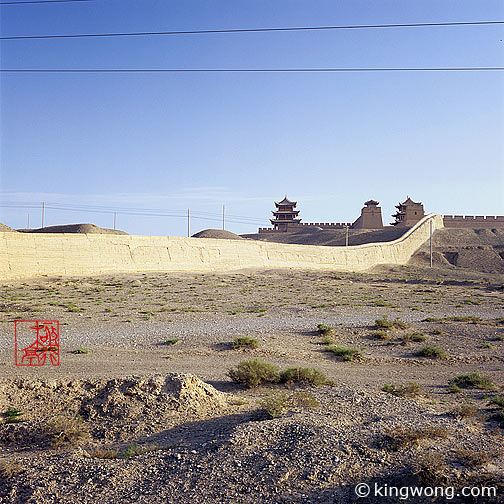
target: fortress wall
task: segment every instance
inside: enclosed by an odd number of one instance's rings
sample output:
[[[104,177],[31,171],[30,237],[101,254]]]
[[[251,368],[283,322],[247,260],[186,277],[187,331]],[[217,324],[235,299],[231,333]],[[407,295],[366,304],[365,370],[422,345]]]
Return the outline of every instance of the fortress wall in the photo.
[[[445,227],[454,228],[504,228],[504,216],[481,216],[443,215],[443,222]]]
[[[396,241],[345,247],[335,247],[271,243],[251,240],[232,240],[172,237],[88,234],[36,234],[4,232],[0,234],[0,279],[15,279],[59,275],[75,276],[122,272],[175,271],[230,271],[245,268],[298,268],[352,271],[362,271],[379,264],[406,264],[411,256],[429,237],[430,220],[433,224],[433,230],[443,228],[442,216],[430,214]]]
[[[318,227],[324,229],[343,229],[346,227],[352,228],[352,223],[294,223],[296,224],[289,223],[288,227],[290,231],[294,232],[307,227]],[[258,233],[275,233],[286,232],[272,228],[259,228]]]

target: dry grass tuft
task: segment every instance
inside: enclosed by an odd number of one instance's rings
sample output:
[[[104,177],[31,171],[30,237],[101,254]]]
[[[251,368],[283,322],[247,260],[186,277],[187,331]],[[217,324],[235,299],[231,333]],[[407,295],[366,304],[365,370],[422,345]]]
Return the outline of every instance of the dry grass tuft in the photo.
[[[51,448],[58,448],[64,446],[77,445],[87,438],[89,434],[85,426],[83,420],[79,417],[71,418],[60,416],[49,422],[47,426],[47,431],[51,438]]]

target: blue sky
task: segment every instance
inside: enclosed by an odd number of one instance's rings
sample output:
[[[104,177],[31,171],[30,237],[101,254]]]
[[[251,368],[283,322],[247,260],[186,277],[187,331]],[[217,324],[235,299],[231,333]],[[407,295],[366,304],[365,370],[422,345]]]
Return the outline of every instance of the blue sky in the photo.
[[[183,214],[189,206],[193,215],[217,220],[191,219],[191,232],[221,225],[219,218],[224,203],[227,214],[255,219],[231,218],[226,228],[237,233],[255,232],[259,224],[268,225],[274,201],[286,195],[297,201],[304,222],[354,221],[365,199],[379,199],[387,223],[397,203],[409,196],[424,203],[426,210],[446,214],[504,215],[504,72],[435,73],[291,74],[1,74],[1,196],[3,202],[99,206],[118,209],[117,226],[132,234],[186,235],[187,227]],[[500,26],[454,27],[172,36],[96,39],[3,41],[1,49],[2,68],[231,68],[504,66],[504,29]],[[1,35],[77,33],[460,21],[504,20],[504,3],[500,0],[330,0],[231,0],[227,1],[95,0],[89,2],[1,7]],[[46,225],[86,221],[112,228],[113,214],[47,209]],[[41,210],[0,207],[0,221],[14,227],[25,227],[29,212],[32,227],[41,226]],[[174,217],[122,215],[124,208],[164,210]]]

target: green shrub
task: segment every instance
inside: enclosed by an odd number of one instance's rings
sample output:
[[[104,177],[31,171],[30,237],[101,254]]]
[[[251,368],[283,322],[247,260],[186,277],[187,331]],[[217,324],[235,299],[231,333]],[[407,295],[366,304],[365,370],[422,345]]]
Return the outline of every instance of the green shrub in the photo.
[[[180,341],[180,339],[178,338],[172,338],[165,340],[163,344],[166,345],[174,345]]]
[[[228,375],[234,382],[247,384],[250,387],[254,387],[266,383],[276,383],[280,380],[279,373],[279,366],[264,362],[258,359],[243,360],[234,368],[228,371]]]
[[[72,353],[77,354],[88,354],[89,352],[89,350],[85,347],[80,347],[72,352]]]
[[[289,367],[280,373],[280,382],[288,384],[297,383],[308,384],[316,387],[328,384],[334,384],[326,376],[324,373],[314,368],[306,367],[301,367]]]
[[[324,335],[321,341],[321,344],[326,345],[331,345],[335,342],[334,338],[329,335],[330,334],[325,334],[327,335]]]
[[[298,391],[294,394],[290,394],[284,391],[275,390],[267,394],[259,403],[260,409],[266,413],[272,418],[276,418],[282,416],[290,407],[313,408],[319,407],[320,403],[314,395],[309,392],[303,391]]]
[[[422,395],[422,390],[420,385],[414,382],[410,381],[405,385],[399,385],[387,384],[383,386],[381,390],[385,392],[389,393],[395,396],[400,397],[413,398]]]
[[[123,450],[120,454],[120,458],[130,458],[141,455],[148,452],[154,451],[160,449],[159,445],[155,444],[138,445],[138,444],[134,442],[129,444],[127,448]]]
[[[10,407],[4,412],[4,416],[6,417],[5,422],[7,424],[15,423],[19,423],[24,421],[24,419],[20,418],[24,413],[16,408]]]
[[[373,336],[377,339],[381,340],[386,341],[390,340],[391,338],[390,334],[386,331],[382,330],[378,330],[373,333]]]
[[[256,338],[244,336],[245,337],[239,337],[234,340],[232,344],[232,348],[235,349],[249,348],[250,349],[257,349],[259,345],[258,346],[258,341]]]
[[[296,391],[294,398],[296,405],[300,407],[311,408],[316,408],[320,406],[320,403],[316,397],[311,393],[307,391]]]
[[[337,356],[342,357],[344,361],[353,361],[358,359],[363,356],[362,351],[356,348],[352,347],[347,347],[338,345],[327,346],[326,350],[332,352]]]
[[[318,323],[317,328],[320,334],[328,334],[333,332],[333,327],[330,326],[325,324],[319,324]]]
[[[456,386],[460,388],[466,388],[471,387],[479,389],[487,390],[491,390],[495,389],[495,386],[491,380],[480,373],[474,372],[475,373],[463,374],[458,376],[450,380],[449,384]]]
[[[450,355],[444,350],[436,345],[427,345],[418,351],[416,355],[423,357],[433,358],[438,359],[447,359]]]
[[[405,337],[408,341],[419,342],[424,342],[428,339],[427,338],[423,333],[419,332],[415,332],[410,334]]]
[[[286,391],[280,391],[276,390],[269,393],[263,398],[261,400],[259,404],[260,408],[265,412],[272,418],[277,418],[284,414],[290,404],[290,396]]]
[[[378,319],[375,320],[375,325],[376,329],[405,329],[409,326],[404,322],[403,322],[398,319],[390,320],[385,316],[385,317]]]
[[[448,388],[449,392],[457,394],[462,392],[462,390],[460,387],[453,383],[451,383]]]

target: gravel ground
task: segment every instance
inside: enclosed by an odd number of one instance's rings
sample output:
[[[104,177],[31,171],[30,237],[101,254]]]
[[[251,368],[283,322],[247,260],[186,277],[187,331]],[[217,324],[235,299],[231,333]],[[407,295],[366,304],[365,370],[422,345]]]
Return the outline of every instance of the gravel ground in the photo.
[[[503,502],[503,430],[497,417],[500,409],[489,400],[503,395],[504,375],[504,277],[465,270],[386,267],[367,274],[337,274],[302,271],[251,271],[220,275],[172,274],[118,275],[79,279],[50,278],[29,282],[3,284],[1,293],[0,413],[16,407],[25,422],[0,424],[0,503],[85,503],[100,500],[105,503],[230,503],[353,502],[357,482],[461,487],[465,485],[500,486],[496,498],[452,499],[448,502]],[[23,368],[14,366],[12,344],[14,319],[59,319],[61,324],[61,363],[60,367]],[[323,371],[336,385],[319,387],[267,385],[251,389],[233,382],[227,372],[243,359],[257,358],[281,366],[311,366]],[[360,349],[362,357],[347,363],[326,349],[316,325],[330,324],[335,344]],[[487,376],[494,384],[489,388],[463,387],[458,394],[451,391],[448,382],[458,375],[475,372]],[[55,447],[52,425],[61,416],[77,431],[82,428],[88,435]],[[264,403],[271,395],[286,397],[287,405],[277,419],[265,413]],[[399,388],[412,380],[419,385],[416,396],[399,397],[381,390],[387,383]],[[239,336],[256,337],[258,349],[232,350],[232,341]],[[438,346],[448,353],[443,359],[420,357],[419,352],[425,345]],[[377,334],[376,319],[400,320],[405,326]],[[360,502],[400,502],[396,499],[369,498]],[[184,385],[166,388],[163,384],[168,379]],[[431,498],[411,498],[406,502],[433,502]],[[72,353],[85,346],[89,353]],[[79,414],[84,423],[73,423]]]

